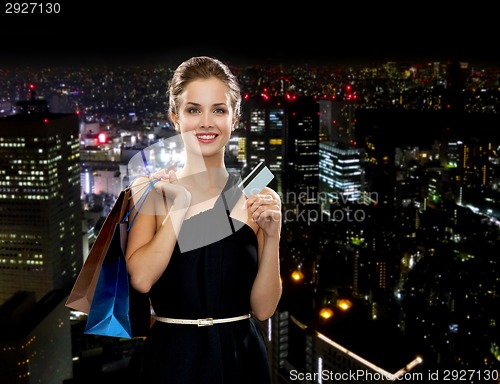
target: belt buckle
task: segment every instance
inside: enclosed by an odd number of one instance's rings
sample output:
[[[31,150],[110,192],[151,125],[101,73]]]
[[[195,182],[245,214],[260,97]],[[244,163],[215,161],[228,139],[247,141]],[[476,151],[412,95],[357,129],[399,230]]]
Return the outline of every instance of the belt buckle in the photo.
[[[204,319],[198,319],[198,327],[205,326],[212,326],[214,325],[213,318],[206,318]]]

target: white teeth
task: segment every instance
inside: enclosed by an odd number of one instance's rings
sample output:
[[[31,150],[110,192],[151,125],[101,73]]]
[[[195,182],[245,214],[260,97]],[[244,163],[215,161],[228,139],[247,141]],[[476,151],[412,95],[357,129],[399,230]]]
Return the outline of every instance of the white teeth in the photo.
[[[210,140],[215,138],[217,136],[215,135],[197,135],[197,137],[203,140]]]

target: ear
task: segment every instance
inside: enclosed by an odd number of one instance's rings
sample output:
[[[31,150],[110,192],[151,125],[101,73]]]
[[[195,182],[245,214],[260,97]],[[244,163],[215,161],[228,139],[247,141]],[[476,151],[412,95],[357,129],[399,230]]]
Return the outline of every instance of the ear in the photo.
[[[170,117],[176,131],[180,131],[179,126],[178,120],[176,115],[173,113],[172,112]]]

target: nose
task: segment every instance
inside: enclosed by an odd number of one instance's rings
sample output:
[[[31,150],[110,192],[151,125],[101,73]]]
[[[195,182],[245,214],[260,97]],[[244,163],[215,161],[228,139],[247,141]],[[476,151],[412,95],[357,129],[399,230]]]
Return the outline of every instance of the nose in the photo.
[[[201,128],[211,128],[213,125],[213,117],[211,113],[209,112],[202,114],[201,123]]]

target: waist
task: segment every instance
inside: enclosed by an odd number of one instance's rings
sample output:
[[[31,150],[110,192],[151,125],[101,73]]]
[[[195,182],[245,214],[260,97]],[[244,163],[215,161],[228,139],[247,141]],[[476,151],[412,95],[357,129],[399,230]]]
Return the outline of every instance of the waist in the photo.
[[[173,324],[190,325],[197,325],[198,327],[205,326],[212,326],[216,324],[234,322],[248,319],[252,316],[249,313],[244,315],[226,318],[221,318],[217,319],[211,318],[189,319],[170,318],[153,315],[152,318],[158,321],[165,323]]]

